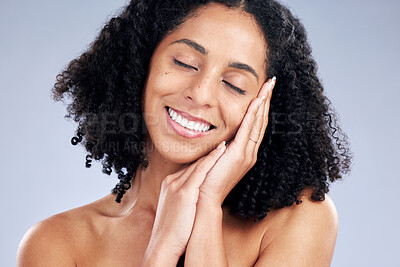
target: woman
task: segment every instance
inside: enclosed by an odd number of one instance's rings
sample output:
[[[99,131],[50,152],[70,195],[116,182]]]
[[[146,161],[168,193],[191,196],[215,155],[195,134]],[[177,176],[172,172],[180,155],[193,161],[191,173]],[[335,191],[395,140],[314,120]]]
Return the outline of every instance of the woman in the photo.
[[[335,115],[316,75],[316,68],[303,26],[284,6],[272,0],[248,1],[136,1],[130,3],[120,16],[110,20],[87,52],[74,61],[59,75],[53,90],[54,100],[61,100],[67,96],[72,99],[67,116],[80,123],[72,143],[82,142],[88,152],[86,166],[90,167],[92,159],[102,160],[103,172],[109,174],[114,168],[120,181],[111,194],[91,204],[50,217],[31,228],[22,240],[18,254],[18,266],[213,266],[329,266],[333,255],[338,226],[336,209],[328,194],[328,180],[333,182],[349,170],[350,157],[345,136],[335,122]]]

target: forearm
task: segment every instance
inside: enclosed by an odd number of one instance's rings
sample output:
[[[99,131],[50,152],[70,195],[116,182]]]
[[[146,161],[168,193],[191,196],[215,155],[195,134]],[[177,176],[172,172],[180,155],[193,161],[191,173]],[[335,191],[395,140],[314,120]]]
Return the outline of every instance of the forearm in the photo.
[[[214,266],[218,267],[223,266],[228,266],[223,238],[222,225],[223,213],[221,207],[203,202],[198,204],[194,226],[192,233],[190,237],[186,251],[185,260],[185,266],[194,266],[198,267],[207,266]]]
[[[142,267],[156,267],[160,266],[171,267],[176,267],[179,257],[174,253],[168,249],[168,247],[160,243],[150,241],[145,253],[141,266]]]

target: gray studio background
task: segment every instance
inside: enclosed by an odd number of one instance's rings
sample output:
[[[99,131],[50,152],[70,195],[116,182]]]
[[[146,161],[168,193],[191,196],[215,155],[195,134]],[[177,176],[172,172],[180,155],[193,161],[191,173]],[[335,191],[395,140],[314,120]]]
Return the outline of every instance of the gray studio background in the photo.
[[[71,146],[70,139],[74,134],[75,124],[64,119],[66,111],[61,102],[55,103],[50,99],[50,90],[57,74],[68,62],[80,54],[94,38],[105,21],[111,17],[124,4],[126,0],[80,1],[75,0],[65,1],[53,0],[21,1],[1,0],[0,5],[0,157],[0,202],[1,208],[0,231],[0,266],[15,266],[15,257],[19,241],[30,226],[51,215],[89,203],[109,193],[117,180],[115,174],[108,176],[101,172],[100,163],[93,163],[90,169],[85,168],[85,154],[83,148]],[[394,266],[400,266],[399,249],[400,232],[399,225],[398,191],[400,186],[399,163],[399,145],[400,53],[400,1],[324,0],[285,0],[291,10],[301,18],[308,32],[314,55],[319,65],[319,72],[326,91],[340,115],[342,126],[349,136],[355,156],[353,170],[349,178],[332,186],[330,194],[339,212],[339,231],[332,266]]]

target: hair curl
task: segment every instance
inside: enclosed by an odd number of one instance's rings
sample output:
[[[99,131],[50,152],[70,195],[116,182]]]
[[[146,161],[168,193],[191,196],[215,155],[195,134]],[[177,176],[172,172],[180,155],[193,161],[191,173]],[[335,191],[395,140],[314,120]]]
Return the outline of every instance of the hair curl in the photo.
[[[259,149],[257,162],[228,195],[222,204],[230,207],[231,212],[245,219],[253,217],[256,222],[262,220],[272,208],[278,208],[302,203],[298,199],[302,190],[310,186],[313,190],[311,198],[316,201],[324,201],[324,194],[329,191],[329,183],[341,178],[350,171],[351,154],[345,133],[339,128],[337,116],[328,99],[323,93],[323,87],[317,76],[317,65],[313,58],[303,25],[286,7],[274,0],[227,0],[205,1],[174,0],[156,1],[132,0],[118,16],[113,18],[106,24],[88,50],[78,58],[71,61],[64,71],[59,74],[52,90],[53,99],[58,102],[68,96],[72,101],[68,105],[66,118],[72,118],[78,123],[77,136],[72,141],[74,145],[81,141],[88,153],[86,166],[90,167],[91,159],[102,160],[103,172],[109,175],[113,167],[120,181],[112,191],[117,194],[116,201],[120,202],[138,167],[146,168],[148,163],[143,140],[146,129],[142,114],[142,95],[152,54],[157,45],[166,35],[174,30],[192,15],[197,8],[212,2],[223,4],[229,8],[239,8],[253,15],[263,33],[268,45],[267,57],[268,59],[267,78],[276,76],[278,79],[270,105],[270,121]]]

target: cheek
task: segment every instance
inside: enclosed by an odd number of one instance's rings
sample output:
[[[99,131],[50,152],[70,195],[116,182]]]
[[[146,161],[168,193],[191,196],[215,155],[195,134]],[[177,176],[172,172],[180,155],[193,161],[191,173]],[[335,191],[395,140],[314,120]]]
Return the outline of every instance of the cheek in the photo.
[[[229,132],[229,136],[230,138],[234,136],[238,130],[245,115],[246,109],[247,111],[247,106],[243,105],[230,105],[229,108],[225,114],[226,114],[225,118],[227,131]]]
[[[162,58],[164,59],[159,59],[154,62],[160,62],[156,65],[153,65],[150,70],[147,89],[152,92],[150,95],[166,95],[174,93],[181,88],[183,84],[187,84],[187,82],[171,65],[167,58]]]
[[[150,75],[146,89],[147,91],[149,96],[153,96],[163,94],[163,93],[168,91],[168,88],[170,88],[170,82],[168,79],[168,74],[163,74],[162,70],[155,70],[150,73]]]

